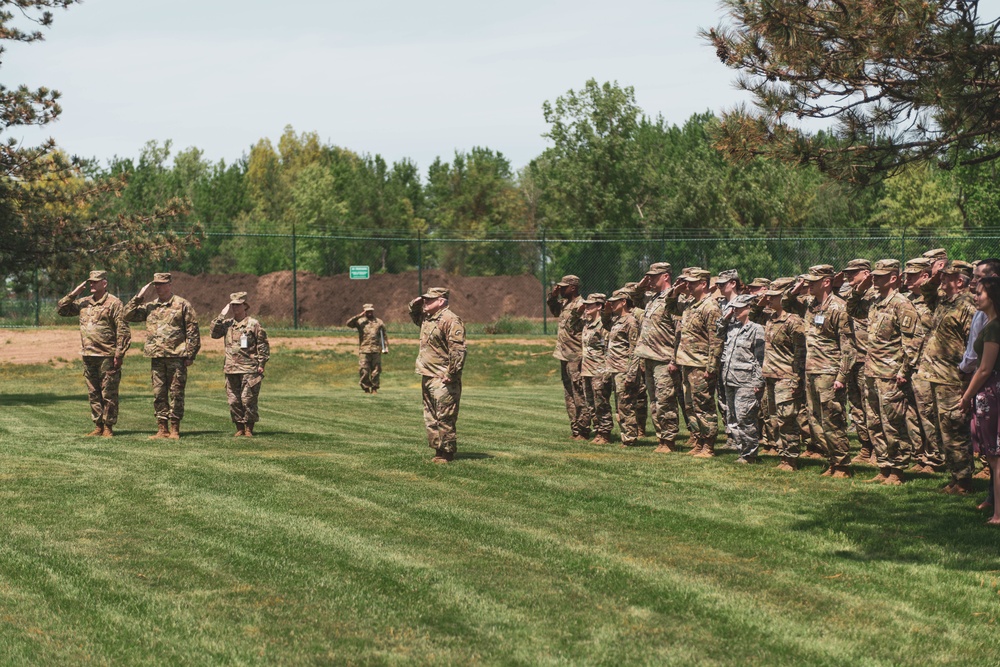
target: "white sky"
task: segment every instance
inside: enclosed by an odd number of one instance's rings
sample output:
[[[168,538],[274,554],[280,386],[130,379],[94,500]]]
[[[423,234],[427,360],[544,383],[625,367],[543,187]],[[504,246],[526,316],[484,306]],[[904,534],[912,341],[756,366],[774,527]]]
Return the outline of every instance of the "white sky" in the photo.
[[[174,151],[197,145],[210,160],[234,161],[262,137],[277,138],[288,123],[298,132],[316,131],[323,140],[362,153],[378,153],[390,161],[412,157],[423,173],[437,155],[450,160],[455,151],[482,145],[503,152],[517,169],[546,147],[542,102],[583,86],[588,78],[634,86],[638,104],[646,113],[680,125],[693,113],[729,107],[747,98],[733,88],[734,75],[696,35],[698,28],[716,26],[722,15],[715,0],[621,0],[613,3],[590,0],[509,0],[503,4],[462,0],[400,1],[287,0],[282,3],[253,0],[88,0],[83,4],[58,13],[44,43],[11,46],[3,60],[2,79],[5,85],[47,86],[62,91],[62,119],[40,132],[11,132],[31,145],[50,135],[69,153],[106,160],[114,155],[135,156],[146,141],[172,139]],[[1000,0],[981,2],[982,17],[1000,7]]]

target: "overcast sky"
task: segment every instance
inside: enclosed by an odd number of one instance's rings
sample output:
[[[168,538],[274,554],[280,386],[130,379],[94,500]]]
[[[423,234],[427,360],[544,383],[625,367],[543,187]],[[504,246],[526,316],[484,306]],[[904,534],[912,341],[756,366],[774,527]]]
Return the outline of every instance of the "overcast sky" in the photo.
[[[7,85],[49,86],[63,92],[61,120],[39,132],[12,133],[30,143],[51,135],[69,153],[89,157],[135,156],[147,140],[172,140],[175,151],[196,145],[212,160],[236,160],[261,138],[277,139],[285,126],[318,133],[322,140],[362,153],[379,153],[390,161],[412,157],[424,172],[437,155],[449,160],[456,151],[483,145],[502,152],[519,168],[546,148],[541,104],[594,79],[634,86],[638,104],[647,113],[680,125],[693,113],[725,108],[747,99],[732,86],[734,75],[696,35],[699,28],[717,25],[722,14],[714,0],[621,0],[617,2],[521,0],[493,3],[452,0],[362,2],[290,0],[280,3],[255,0],[88,0],[57,16],[43,43],[12,46],[4,58],[2,80]]]

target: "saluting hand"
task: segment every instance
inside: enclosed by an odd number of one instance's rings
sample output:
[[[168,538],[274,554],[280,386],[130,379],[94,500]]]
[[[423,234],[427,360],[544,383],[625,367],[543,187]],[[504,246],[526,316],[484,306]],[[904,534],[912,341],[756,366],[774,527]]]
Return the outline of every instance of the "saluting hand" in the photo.
[[[227,319],[229,315],[231,308],[230,309],[231,304],[227,304],[224,308],[220,313],[220,317],[223,319]]]
[[[138,294],[138,297],[145,298],[146,296],[152,288],[153,284],[151,281],[142,288]]]
[[[77,296],[83,292],[87,287],[89,281],[82,281],[73,291],[71,296]]]

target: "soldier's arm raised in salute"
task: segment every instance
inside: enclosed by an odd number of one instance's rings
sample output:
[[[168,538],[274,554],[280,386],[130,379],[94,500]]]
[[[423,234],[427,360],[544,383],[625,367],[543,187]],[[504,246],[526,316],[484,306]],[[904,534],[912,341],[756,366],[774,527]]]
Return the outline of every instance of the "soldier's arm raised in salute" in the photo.
[[[83,291],[88,285],[90,281],[84,281],[71,292],[59,300],[57,307],[57,314],[63,317],[68,317],[80,315],[80,306],[75,300]]]
[[[145,285],[136,296],[131,299],[125,304],[124,313],[124,320],[127,322],[140,322],[145,321],[148,315],[149,309],[143,302],[146,296],[152,288],[153,284],[151,281]]]
[[[233,319],[229,317],[230,309],[230,304],[227,304],[220,313],[211,323],[210,335],[212,339],[216,339],[223,338],[228,330],[234,323]]]

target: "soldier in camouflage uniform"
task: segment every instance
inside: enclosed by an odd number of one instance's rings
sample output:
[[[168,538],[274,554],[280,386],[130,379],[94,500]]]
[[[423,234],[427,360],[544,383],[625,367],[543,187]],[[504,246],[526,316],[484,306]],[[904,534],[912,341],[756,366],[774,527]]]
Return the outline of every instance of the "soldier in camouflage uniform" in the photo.
[[[901,386],[909,381],[916,362],[915,354],[918,342],[915,338],[918,322],[918,314],[909,300],[898,292],[900,262],[891,258],[876,261],[871,278],[880,298],[870,309],[868,348],[865,370],[869,413],[874,419],[868,423],[880,473],[869,481],[898,486],[903,482],[903,472],[910,460],[909,442],[905,439],[907,401]]]
[[[585,310],[585,324],[581,337],[582,347],[581,370],[589,412],[593,417],[594,444],[609,444],[613,423],[611,408],[611,394],[613,390],[613,379],[606,369],[606,351],[608,331],[605,327],[602,315],[607,295],[600,293],[592,293],[584,300]]]
[[[677,389],[680,378],[679,370],[675,364],[676,324],[675,317],[675,296],[671,288],[671,265],[665,261],[652,264],[640,283],[640,288],[648,288],[656,295],[648,300],[642,317],[634,354],[645,366],[645,382],[654,425],[658,440],[656,452],[667,453],[674,451],[679,425],[677,409]]]
[[[713,295],[723,316],[727,315],[732,300],[741,293],[743,286],[737,269],[724,270],[714,278],[714,289]],[[731,432],[729,422],[726,413],[727,408],[726,391],[721,375],[719,374],[716,397],[718,413],[722,418],[726,439],[725,448],[732,450],[738,450],[739,448]],[[718,331],[720,341],[725,341],[727,331]],[[713,283],[710,282],[710,288],[713,288]]]
[[[627,447],[633,445],[639,436],[636,412],[636,403],[640,394],[639,373],[640,360],[634,354],[639,334],[639,326],[631,311],[629,291],[625,288],[616,291],[607,299],[607,306],[613,317],[608,337],[605,366],[613,381],[621,439],[621,447]]]
[[[586,440],[590,434],[589,425],[592,419],[586,400],[580,369],[582,356],[581,337],[584,324],[584,304],[579,292],[580,278],[574,275],[567,275],[553,287],[547,298],[547,305],[551,313],[559,319],[556,346],[553,357],[561,362],[561,377],[564,390],[565,403],[573,440]]]
[[[360,386],[365,393],[376,395],[380,386],[381,364],[381,355],[389,353],[385,324],[375,314],[373,304],[364,304],[362,312],[345,322],[347,327],[357,329],[359,338],[359,366]]]
[[[785,311],[783,305],[785,293],[795,282],[795,278],[787,277],[774,280],[764,294],[771,314],[765,326],[765,355],[762,371],[765,380],[769,422],[773,433],[777,434],[774,441],[780,459],[779,470],[796,471],[799,454],[800,428],[798,417],[804,402],[804,378],[806,354],[803,320],[796,314]]]
[[[679,296],[691,297],[684,302],[677,338],[676,364],[681,367],[686,414],[689,420],[692,455],[701,458],[715,457],[714,449],[718,428],[715,393],[718,379],[718,368],[721,352],[721,341],[717,334],[716,325],[721,315],[717,301],[708,293],[709,271],[696,267],[688,267],[682,275],[675,289]]]
[[[855,359],[855,353],[851,323],[844,300],[833,292],[834,267],[827,265],[814,265],[800,279],[792,290],[793,295],[799,294],[808,286],[809,296],[801,302],[805,307],[804,330],[806,345],[806,399],[812,435],[818,447],[826,450],[829,466],[824,475],[839,477],[851,477],[846,409],[846,383]]]
[[[253,437],[253,427],[259,421],[258,400],[266,364],[269,359],[269,345],[266,332],[256,319],[248,316],[249,309],[246,291],[230,294],[230,302],[211,323],[211,337],[215,339],[224,338],[225,357],[223,370],[225,375],[227,397],[232,420],[236,427],[235,436]]]
[[[155,273],[152,282],[144,286],[141,291],[126,304],[123,318],[128,322],[146,322],[147,334],[143,355],[151,359],[151,371],[155,413],[159,430],[150,439],[168,438],[177,440],[180,436],[179,426],[184,414],[184,394],[188,367],[193,364],[200,349],[201,342],[196,313],[189,302],[173,294],[170,273]],[[157,296],[156,300],[144,304],[145,297],[154,289]]]
[[[638,359],[639,367],[637,377],[639,392],[635,405],[635,416],[638,426],[638,438],[646,437],[646,425],[648,418],[648,395],[645,380],[645,360]],[[628,282],[623,287],[632,302],[632,314],[636,321],[638,331],[641,327],[647,296],[644,290],[640,288],[638,282]],[[678,393],[678,402],[680,405],[680,397]]]
[[[764,326],[768,322],[769,314],[766,309],[766,299],[764,294],[771,282],[768,278],[758,277],[745,286],[746,293],[755,297],[750,307],[750,321]],[[760,447],[759,454],[764,455],[772,455],[776,453],[777,434],[773,432],[769,418],[768,394],[765,390],[760,397],[760,419],[758,430],[760,437]]]
[[[909,448],[915,461],[914,472],[932,472],[944,466],[944,455],[935,439],[924,433],[924,425],[934,422],[935,416],[923,412],[930,409],[930,384],[915,373],[902,388],[907,398],[906,432]],[[919,316],[915,336],[917,347],[915,358],[919,358],[920,350],[932,326],[933,318],[932,308],[939,301],[938,292],[940,274],[932,275],[934,262],[925,256],[906,261],[902,278],[907,291],[904,295],[911,303]]]
[[[463,321],[448,308],[449,290],[439,287],[430,289],[424,294],[408,303],[411,320],[420,327],[420,343],[415,372],[422,377],[422,389],[424,416],[429,446],[435,450],[434,463],[447,463],[453,460],[457,447],[457,436],[456,429],[462,390],[462,373],[466,357],[465,327]]]
[[[726,407],[726,416],[731,434],[739,452],[737,463],[747,464],[756,462],[759,446],[759,435],[758,428],[760,400],[765,384],[762,369],[765,353],[764,328],[759,324],[749,321],[750,310],[754,297],[748,294],[735,296],[728,304],[729,313],[719,318],[718,329],[727,331],[721,358],[721,384],[725,387]]]
[[[914,388],[921,387],[917,394],[926,437],[934,443],[929,449],[943,451],[951,474],[951,481],[941,490],[948,494],[966,495],[970,492],[974,463],[969,426],[961,411],[960,403],[965,386],[959,367],[964,353],[976,307],[966,288],[972,276],[972,265],[962,261],[953,260],[942,271],[940,281],[944,296],[932,301],[933,319],[929,333],[923,344],[914,378]]]
[[[865,288],[861,298],[851,299],[855,291],[870,283],[871,263],[868,259],[852,259],[834,280],[834,289],[838,288],[837,284],[842,278],[845,282],[839,290],[839,296],[849,303],[848,313],[851,320],[856,357],[847,380],[847,395],[850,407],[850,416],[860,444],[860,450],[850,463],[868,465],[873,463],[873,449],[868,428],[867,404],[865,398],[866,386],[864,374],[865,359],[867,354],[868,320],[870,307],[877,297],[877,293],[871,288]]]
[[[89,278],[58,302],[58,314],[64,317],[79,316],[85,381],[87,385],[94,429],[87,436],[113,437],[113,428],[117,421],[119,404],[119,388],[123,358],[130,346],[131,332],[123,317],[124,309],[122,302],[115,296],[107,293],[107,276],[105,270],[90,271]],[[90,295],[82,298],[77,297],[89,287]]]

